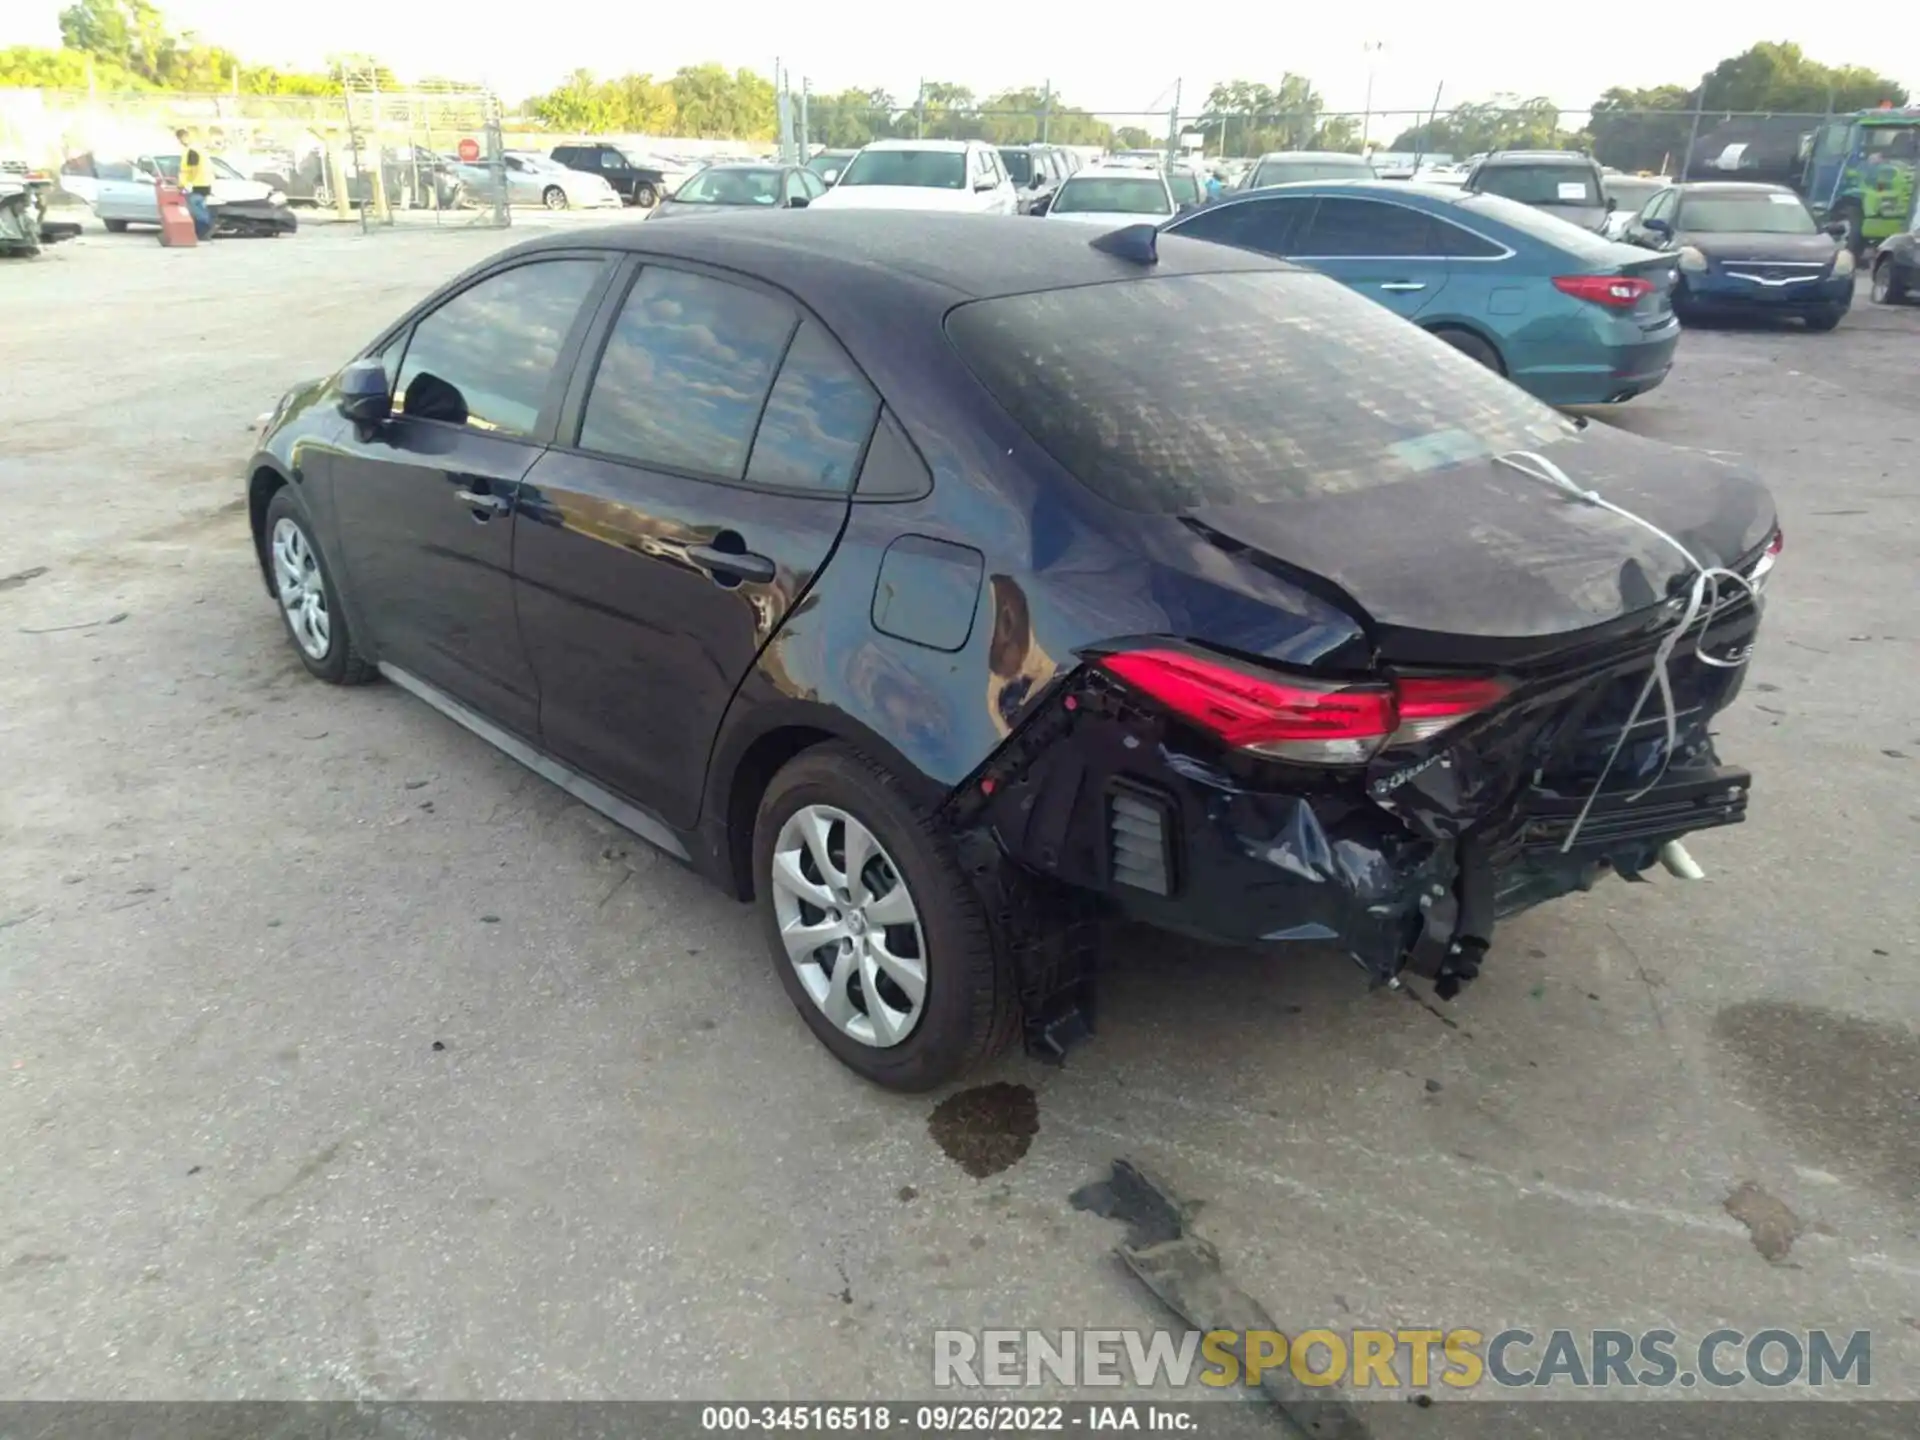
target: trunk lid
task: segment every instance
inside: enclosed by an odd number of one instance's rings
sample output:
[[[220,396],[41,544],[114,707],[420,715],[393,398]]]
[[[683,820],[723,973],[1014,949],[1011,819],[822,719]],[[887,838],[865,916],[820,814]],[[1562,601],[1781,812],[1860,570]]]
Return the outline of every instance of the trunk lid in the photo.
[[[1189,523],[1232,548],[1323,579],[1337,588],[1371,630],[1380,656],[1388,663],[1486,665],[1523,663],[1590,642],[1597,632],[1663,609],[1692,574],[1683,557],[1644,527],[1569,496],[1495,458],[1475,458],[1385,484],[1254,504],[1203,507]],[[1599,424],[1570,439],[1538,449],[1576,481],[1666,531],[1703,564],[1733,566],[1763,545],[1777,524],[1767,490],[1738,470],[1704,455],[1661,446]]]

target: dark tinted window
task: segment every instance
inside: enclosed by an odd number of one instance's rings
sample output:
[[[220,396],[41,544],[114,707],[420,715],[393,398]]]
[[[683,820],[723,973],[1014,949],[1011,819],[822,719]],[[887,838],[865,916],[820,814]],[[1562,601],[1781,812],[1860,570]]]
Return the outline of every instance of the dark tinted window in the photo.
[[[562,347],[586,297],[601,277],[602,261],[586,259],[567,259],[525,264],[483,279],[433,311],[416,325],[400,372],[394,407],[418,418],[435,419],[514,436],[531,435],[556,373]]]
[[[1502,196],[1527,204],[1597,206],[1603,204],[1596,174],[1591,166],[1573,162],[1544,162],[1535,164],[1484,165],[1472,184],[1475,191]]]
[[[1311,219],[1316,200],[1304,198],[1250,200],[1205,210],[1177,224],[1174,233],[1278,256],[1294,253],[1307,222]]]
[[[1435,253],[1458,258],[1497,258],[1506,254],[1506,248],[1475,233],[1431,216],[1432,238],[1438,248]]]
[[[1574,433],[1572,423],[1471,359],[1326,277],[1278,270],[1152,278],[970,302],[950,314],[948,332],[965,362],[1016,420],[1070,472],[1113,503],[1163,514],[1215,506],[1301,499],[1389,484],[1495,454],[1538,447]]]
[[[1344,198],[1322,198],[1305,237],[1297,243],[1297,253],[1308,256],[1347,257],[1389,257],[1432,256],[1436,251],[1427,214],[1405,206],[1376,201]]]
[[[797,317],[789,306],[762,293],[700,275],[650,266],[641,272],[626,300],[592,383],[580,435],[581,447],[665,468],[738,479],[744,472],[756,422]]]
[[[999,153],[1008,173],[1017,184],[1027,184],[1033,175],[1034,157],[1031,153],[1023,150],[1009,148],[1001,150]]]
[[[745,479],[756,484],[842,493],[850,489],[879,407],[878,399],[849,358],[819,326],[807,320],[796,333],[769,398],[754,444]]]

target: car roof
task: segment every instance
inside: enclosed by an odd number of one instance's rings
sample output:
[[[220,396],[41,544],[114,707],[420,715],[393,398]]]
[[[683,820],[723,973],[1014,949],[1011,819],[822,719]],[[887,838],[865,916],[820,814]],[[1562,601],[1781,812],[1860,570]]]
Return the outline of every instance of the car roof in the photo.
[[[864,148],[874,150],[897,150],[964,151],[973,146],[984,145],[984,141],[941,139],[886,139],[872,142]]]
[[[1258,157],[1260,161],[1287,159],[1296,159],[1320,161],[1329,160],[1348,160],[1363,164],[1368,163],[1364,156],[1346,152],[1307,150],[1289,150],[1283,151],[1267,152]]]
[[[697,226],[629,225],[557,232],[522,243],[510,253],[520,255],[585,246],[680,259],[739,272],[789,290],[825,312],[834,293],[845,292],[849,309],[885,317],[892,302],[937,304],[940,312],[960,301],[1154,276],[1297,268],[1257,253],[1173,237],[1161,244],[1157,263],[1150,267],[1094,248],[1100,235],[1084,228],[1038,224],[1015,217],[908,211],[807,211],[713,215]]]
[[[778,170],[790,168],[799,168],[777,159],[771,160],[730,160],[716,162],[703,167],[703,172],[727,170]]]
[[[1481,165],[1498,165],[1547,161],[1576,161],[1593,163],[1593,157],[1583,152],[1564,150],[1543,150],[1511,150],[1491,152],[1480,161]]]
[[[1712,181],[1708,182],[1689,182],[1673,186],[1689,194],[1796,194],[1791,188],[1781,184],[1761,182],[1734,182]]]

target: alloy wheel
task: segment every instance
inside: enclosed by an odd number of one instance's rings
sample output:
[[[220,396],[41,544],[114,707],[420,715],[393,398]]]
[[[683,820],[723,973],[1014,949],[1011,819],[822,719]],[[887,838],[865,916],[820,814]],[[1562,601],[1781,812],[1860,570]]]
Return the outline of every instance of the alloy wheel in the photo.
[[[1871,287],[1871,297],[1877,303],[1888,303],[1890,297],[1892,266],[1890,262],[1883,261],[1876,266],[1872,276]]]
[[[772,852],[771,895],[784,947],[805,992],[842,1034],[868,1047],[889,1048],[906,1040],[923,1016],[928,976],[925,934],[915,902],[899,869],[875,835],[858,819],[837,807],[817,804],[802,806],[782,825]]]
[[[277,521],[270,541],[276,588],[289,628],[303,652],[317,662],[325,659],[331,647],[331,623],[324,580],[312,544],[299,525],[286,516]]]

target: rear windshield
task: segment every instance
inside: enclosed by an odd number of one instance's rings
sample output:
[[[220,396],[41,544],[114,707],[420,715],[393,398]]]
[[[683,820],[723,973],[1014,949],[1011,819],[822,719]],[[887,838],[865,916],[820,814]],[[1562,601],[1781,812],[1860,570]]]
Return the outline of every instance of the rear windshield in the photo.
[[[1118,213],[1163,216],[1173,213],[1167,189],[1158,175],[1126,176],[1082,176],[1072,177],[1062,185],[1051,207],[1051,213]]]
[[[1033,171],[1032,153],[1019,149],[1007,148],[999,150],[1000,157],[1009,175],[1016,184],[1024,185],[1030,181]]]
[[[1461,211],[1493,220],[1534,240],[1554,247],[1586,262],[1612,265],[1636,257],[1622,253],[1622,246],[1560,216],[1495,194],[1463,192],[1455,202]]]
[[[901,186],[964,190],[966,181],[966,154],[956,150],[869,149],[861,152],[849,163],[836,184],[844,187],[871,186]]]
[[[1178,514],[1208,507],[1292,501],[1384,485],[1487,456],[1544,445],[1573,433],[1571,422],[1443,342],[1421,333],[1393,312],[1321,276],[1291,271],[1257,271],[1150,278],[974,301],[951,312],[947,332],[966,364],[1030,435],[1079,480],[1113,503],[1135,511]]]
[[[744,205],[775,205],[781,197],[783,172],[777,169],[720,168],[714,167],[700,172],[686,181],[672,196],[674,202],[684,204]]]
[[[1681,230],[1698,233],[1758,233],[1800,235],[1814,235],[1818,228],[1799,197],[1789,192],[1766,192],[1736,195],[1689,195],[1682,200],[1677,224]]]
[[[1599,206],[1602,201],[1592,168],[1581,164],[1544,162],[1536,164],[1489,165],[1482,168],[1473,186],[1477,191],[1502,196],[1530,205]]]
[[[1369,163],[1360,157],[1348,159],[1263,160],[1258,164],[1247,188],[1260,188],[1289,183],[1360,178],[1373,179],[1375,173]]]

